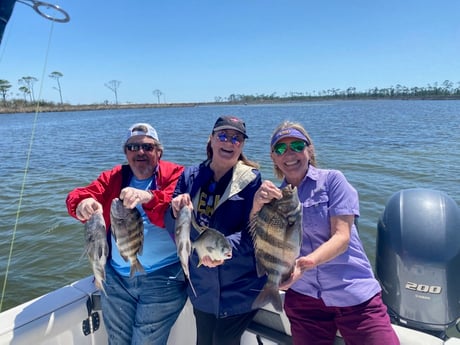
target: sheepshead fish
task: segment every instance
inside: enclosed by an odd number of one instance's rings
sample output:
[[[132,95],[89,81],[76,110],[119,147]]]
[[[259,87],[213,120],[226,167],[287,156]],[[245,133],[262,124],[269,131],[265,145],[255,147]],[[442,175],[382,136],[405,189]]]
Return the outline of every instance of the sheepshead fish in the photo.
[[[276,310],[282,311],[282,303],[279,294],[279,284],[289,278],[294,268],[296,258],[299,256],[302,238],[302,208],[297,193],[297,188],[289,185],[281,189],[283,196],[281,199],[274,199],[269,203],[265,204],[255,217],[252,219],[250,230],[253,236],[258,276],[267,275],[267,282],[253,304],[253,308],[260,308],[266,304],[271,302]]]
[[[105,267],[109,251],[109,247],[107,241],[106,225],[102,213],[98,212],[92,215],[85,224],[85,254],[87,255],[93,271],[94,277],[95,285],[107,295],[103,286],[103,281],[105,281]]]
[[[192,290],[195,296],[197,296],[190,277],[189,266],[189,258],[192,251],[192,246],[190,237],[192,217],[192,209],[184,205],[179,212],[176,219],[175,226],[175,241],[177,249],[177,254],[179,258],[185,275],[189,281]]]
[[[198,268],[202,263],[201,261],[204,256],[208,256],[213,260],[226,260],[232,258],[232,249],[231,245],[225,236],[217,230],[204,226],[199,226],[196,222],[192,209],[184,205],[179,212],[175,224],[175,240],[177,249],[177,253],[181,263],[184,273],[188,279],[192,290],[196,297],[196,293],[190,278],[189,267],[189,258],[193,250],[196,250],[199,258]],[[193,243],[190,238],[191,227],[192,225],[201,233]]]
[[[208,256],[213,260],[226,260],[232,258],[232,247],[229,241],[222,233],[215,229],[205,226],[201,226],[196,223],[195,217],[192,217],[192,225],[201,233],[198,237],[192,244],[192,250],[196,250],[199,258],[199,262],[198,267],[201,266],[203,257]]]
[[[119,251],[124,260],[130,262],[130,277],[134,276],[135,272],[145,272],[138,259],[137,254],[142,254],[144,237],[144,233],[143,220],[140,213],[137,208],[129,209],[123,206],[123,202],[118,198],[114,198],[111,204],[110,216],[111,220],[111,230],[116,242]]]

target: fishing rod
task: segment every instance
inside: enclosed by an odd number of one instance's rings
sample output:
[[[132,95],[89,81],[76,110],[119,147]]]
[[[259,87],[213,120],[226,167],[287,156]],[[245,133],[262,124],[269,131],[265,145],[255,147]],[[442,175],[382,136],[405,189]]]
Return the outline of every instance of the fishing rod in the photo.
[[[50,45],[52,29],[54,25],[54,22],[64,23],[69,22],[70,18],[67,12],[57,5],[35,0],[0,0],[0,44],[2,39],[4,29],[12,13],[15,2],[19,2],[31,7],[41,16],[49,20],[53,21],[51,28],[48,44],[47,51],[48,54]],[[38,117],[40,103],[38,101],[33,122],[32,133],[27,154],[26,166],[25,167],[19,200],[14,228],[12,233],[12,237],[9,254],[7,262],[3,285],[0,296],[0,312],[2,311],[3,301],[6,294],[6,288],[16,234],[24,194],[27,175],[29,169],[29,165]],[[47,55],[46,57],[42,75],[44,76],[47,62]],[[42,86],[40,86],[41,91]]]
[[[28,6],[33,8],[38,14],[45,18],[56,22],[65,23],[69,21],[70,17],[68,13],[57,5],[44,2],[35,0],[15,0]]]
[[[35,0],[0,0],[0,43],[1,43],[4,31],[9,20],[11,16],[16,2],[19,2],[28,6],[35,10],[39,15],[45,18],[54,22],[65,23],[69,22],[70,18],[69,14],[67,12],[57,5],[41,1]]]

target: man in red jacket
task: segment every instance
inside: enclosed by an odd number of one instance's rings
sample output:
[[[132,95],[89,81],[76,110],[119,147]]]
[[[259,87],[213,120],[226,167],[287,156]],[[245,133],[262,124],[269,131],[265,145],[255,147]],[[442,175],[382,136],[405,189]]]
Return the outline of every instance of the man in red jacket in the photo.
[[[175,244],[169,234],[164,228],[164,214],[170,203],[175,186],[183,170],[183,166],[161,160],[163,149],[155,129],[147,123],[137,123],[130,127],[123,149],[129,165],[117,165],[113,169],[102,172],[97,179],[85,187],[79,187],[69,193],[66,202],[69,214],[85,223],[95,212],[102,212],[107,228],[110,253],[105,269],[106,278],[103,284],[107,295],[102,294],[102,310],[110,345],[119,344],[166,344],[171,329],[186,301],[185,280],[179,261]],[[127,209],[137,208],[142,215],[144,226],[144,241],[142,253],[137,255],[145,272],[130,277],[130,262],[123,260],[110,229],[110,206],[114,198],[119,198]]]

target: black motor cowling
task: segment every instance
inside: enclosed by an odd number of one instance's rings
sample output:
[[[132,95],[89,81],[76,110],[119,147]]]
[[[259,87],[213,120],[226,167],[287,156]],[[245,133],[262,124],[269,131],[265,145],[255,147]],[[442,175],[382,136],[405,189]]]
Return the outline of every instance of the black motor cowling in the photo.
[[[376,274],[382,286],[382,295],[393,323],[424,331],[444,338],[446,330],[460,318],[460,209],[452,198],[442,192],[426,189],[407,189],[395,193],[388,201],[378,223],[376,262]]]

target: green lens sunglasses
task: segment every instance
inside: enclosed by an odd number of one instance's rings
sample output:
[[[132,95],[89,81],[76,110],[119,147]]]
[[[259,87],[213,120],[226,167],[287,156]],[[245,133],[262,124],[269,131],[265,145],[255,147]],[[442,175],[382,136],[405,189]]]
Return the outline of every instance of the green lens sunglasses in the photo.
[[[304,141],[292,141],[289,145],[290,149],[295,152],[298,153],[303,151],[307,145],[308,144]],[[273,152],[277,155],[282,155],[286,152],[288,148],[288,144],[284,143],[278,143],[274,145],[272,152]]]

